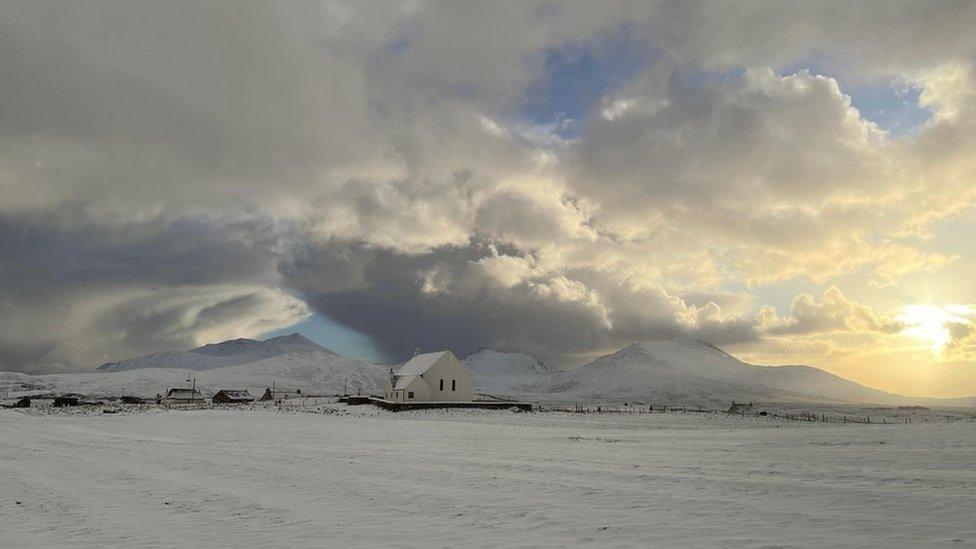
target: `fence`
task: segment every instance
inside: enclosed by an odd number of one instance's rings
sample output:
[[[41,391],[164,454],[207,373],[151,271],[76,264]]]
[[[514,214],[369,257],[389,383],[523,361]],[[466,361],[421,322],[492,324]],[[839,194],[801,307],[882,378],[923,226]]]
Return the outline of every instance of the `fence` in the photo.
[[[887,424],[889,418],[884,417],[872,419],[868,416],[861,416],[826,414],[820,414],[812,412],[780,412],[749,409],[731,412],[713,408],[681,406],[651,405],[625,405],[606,406],[602,405],[594,406],[575,404],[571,406],[547,405],[537,405],[536,410],[543,412],[559,412],[588,414],[592,413],[603,414],[643,414],[666,413],[694,413],[713,414],[724,413],[746,417],[764,417],[792,421],[832,423],[873,424]],[[912,422],[910,418],[904,418],[906,423]]]
[[[274,404],[280,407],[287,407],[291,406],[295,407],[302,406],[311,406],[335,403],[338,399],[338,395],[334,396],[320,396],[296,398],[290,398],[278,400]]]
[[[712,414],[719,413],[721,410],[711,408],[679,406],[647,405],[623,405],[607,406],[603,405],[593,406],[575,404],[571,407],[565,406],[540,404],[535,407],[539,412],[553,412],[613,414],[644,414],[681,412],[686,413],[701,413]]]

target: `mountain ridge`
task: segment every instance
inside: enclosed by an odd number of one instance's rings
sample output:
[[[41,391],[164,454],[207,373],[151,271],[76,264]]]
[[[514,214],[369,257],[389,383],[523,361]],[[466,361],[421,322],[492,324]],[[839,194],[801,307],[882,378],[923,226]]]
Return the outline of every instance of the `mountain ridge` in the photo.
[[[641,401],[665,404],[713,404],[740,401],[880,404],[887,405],[918,404],[930,406],[976,406],[976,397],[944,398],[903,396],[868,387],[809,365],[762,366],[746,363],[707,341],[680,338],[637,342],[572,369],[558,370],[527,353],[499,351],[484,346],[461,361],[474,375],[476,392],[535,400]],[[32,387],[39,389],[90,390],[100,394],[152,393],[196,376],[203,384],[221,388],[244,387],[256,388],[275,382],[305,387],[318,392],[364,391],[380,392],[391,367],[345,358],[295,332],[262,341],[242,338],[207,344],[188,351],[167,351],[105,364],[88,373],[31,375],[0,371],[0,379],[9,389]]]
[[[663,403],[691,402],[712,403],[744,401],[883,404],[887,405],[918,404],[949,406],[971,406],[976,404],[976,398],[943,399],[899,395],[868,387],[816,367],[803,365],[763,366],[746,363],[714,345],[700,340],[675,338],[662,340],[640,341],[573,369],[561,371],[548,383],[531,387],[532,391],[544,393],[553,398],[605,400],[639,400]]]
[[[209,343],[187,351],[164,351],[103,364],[96,369],[100,371],[119,371],[143,368],[183,368],[197,371],[245,364],[272,357],[294,352],[320,352],[338,356],[332,351],[315,343],[299,333],[292,333],[263,340],[239,338],[213,343]]]

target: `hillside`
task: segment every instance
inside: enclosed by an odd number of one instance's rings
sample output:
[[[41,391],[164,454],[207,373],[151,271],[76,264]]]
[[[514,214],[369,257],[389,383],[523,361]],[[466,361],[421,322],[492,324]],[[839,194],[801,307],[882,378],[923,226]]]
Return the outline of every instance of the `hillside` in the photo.
[[[473,374],[475,381],[475,390],[479,392],[490,393],[510,394],[520,392],[520,387],[545,382],[551,378],[554,371],[529,354],[497,351],[490,349],[482,349],[462,359],[463,364]]]
[[[118,371],[145,368],[180,368],[194,370],[202,370],[246,364],[273,357],[296,352],[318,352],[339,356],[297,333],[294,333],[261,341],[241,338],[202,346],[188,351],[167,351],[104,364],[99,367],[99,371]]]
[[[767,367],[748,364],[709,344],[693,340],[665,340],[637,343],[575,369],[560,372],[550,381],[534,385],[530,389],[556,399],[577,400],[641,401],[655,403],[726,403],[732,401],[758,401],[840,403],[852,402],[884,404],[925,403],[945,406],[970,404],[967,399],[923,399],[906,397],[872,389],[813,367],[805,366],[789,366]]]
[[[60,393],[77,393],[95,396],[117,396],[128,395],[150,397],[174,387],[186,387],[188,379],[195,378],[197,387],[204,395],[209,395],[221,389],[247,389],[256,397],[273,383],[283,388],[300,388],[305,394],[333,394],[345,391],[355,392],[361,387],[364,392],[380,391],[387,375],[387,369],[363,361],[341,357],[325,349],[292,351],[238,365],[202,369],[137,367],[128,369],[65,374],[32,375],[10,372],[0,372],[0,394],[18,395],[53,392]]]
[[[483,349],[464,358],[463,363],[474,375],[476,392],[538,401],[643,402],[654,404],[725,406],[732,401],[884,404],[888,405],[915,404],[928,406],[969,407],[976,405],[976,398],[944,399],[907,397],[876,390],[810,366],[783,366],[767,367],[748,364],[707,343],[693,340],[663,340],[637,343],[572,370],[554,370],[528,354]],[[348,391],[381,392],[390,368],[340,356],[296,334],[260,341],[240,339],[207,345],[190,351],[159,353],[108,364],[91,373],[33,375],[0,371],[0,396],[47,393],[77,393],[95,396],[152,396],[194,380],[205,395],[224,389],[246,388],[256,395],[273,383],[281,387],[300,388],[307,394],[334,394]]]

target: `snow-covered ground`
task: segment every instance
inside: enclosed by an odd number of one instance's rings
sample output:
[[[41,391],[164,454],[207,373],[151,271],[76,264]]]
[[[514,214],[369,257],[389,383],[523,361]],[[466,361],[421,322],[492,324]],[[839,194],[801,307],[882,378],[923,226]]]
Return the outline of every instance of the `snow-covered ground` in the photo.
[[[0,547],[165,547],[173,546],[454,547],[557,547],[586,545],[604,547],[900,547],[971,546],[976,544],[976,474],[971,463],[976,451],[976,424],[970,421],[877,425],[831,425],[705,414],[591,414],[486,412],[477,410],[425,411],[393,414],[372,408],[325,405],[310,411],[254,407],[249,409],[179,411],[150,408],[138,413],[95,414],[80,410],[0,410]]]

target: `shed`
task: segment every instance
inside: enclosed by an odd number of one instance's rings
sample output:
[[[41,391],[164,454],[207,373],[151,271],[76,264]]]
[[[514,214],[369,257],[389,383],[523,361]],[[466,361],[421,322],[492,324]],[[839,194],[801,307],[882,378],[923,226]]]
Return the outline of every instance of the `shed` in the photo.
[[[441,401],[473,401],[473,377],[449,349],[432,353],[418,354],[396,371],[391,370],[385,390],[385,399],[396,402]]]
[[[299,398],[303,396],[300,389],[280,389],[268,387],[263,395],[257,400],[262,401],[272,401],[277,402],[284,399]]]
[[[747,412],[751,411],[754,406],[752,402],[746,403],[736,403],[734,400],[725,413],[732,414],[738,414],[743,415]]]
[[[5,408],[27,408],[31,407],[31,400],[29,396],[25,396],[13,401],[4,402],[2,406]]]
[[[254,401],[254,397],[246,390],[242,389],[223,389],[215,393],[211,401],[216,404],[246,404]]]

